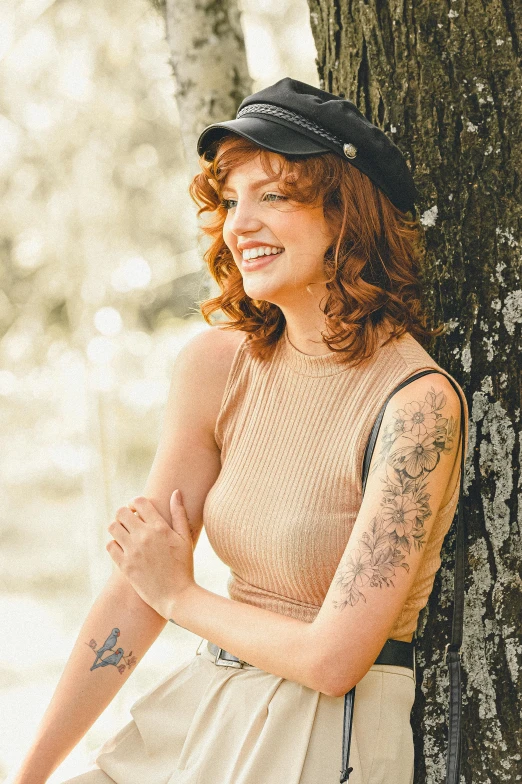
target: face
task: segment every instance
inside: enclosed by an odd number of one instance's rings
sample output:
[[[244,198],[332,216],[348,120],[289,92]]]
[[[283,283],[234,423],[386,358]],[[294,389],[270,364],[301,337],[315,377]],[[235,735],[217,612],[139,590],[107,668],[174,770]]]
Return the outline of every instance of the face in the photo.
[[[325,294],[325,285],[312,286],[307,293],[306,287],[310,284],[319,284],[324,280],[323,263],[324,255],[333,238],[324,216],[322,206],[310,206],[292,202],[281,193],[277,179],[267,182],[270,178],[262,167],[258,157],[229,171],[222,194],[227,213],[223,229],[223,237],[242,275],[245,293],[253,299],[264,300],[290,309],[299,302],[310,302],[311,292],[319,298]],[[263,254],[250,264],[244,260],[243,251],[254,247],[261,249],[277,249],[277,253]]]

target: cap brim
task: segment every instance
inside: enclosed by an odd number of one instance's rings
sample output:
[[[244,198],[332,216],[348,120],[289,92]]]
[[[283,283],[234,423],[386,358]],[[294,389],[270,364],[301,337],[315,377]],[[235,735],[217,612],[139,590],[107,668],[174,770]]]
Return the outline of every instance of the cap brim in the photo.
[[[295,155],[300,156],[315,154],[332,151],[328,148],[320,145],[296,131],[274,120],[268,120],[256,117],[241,117],[241,118],[219,123],[213,124],[204,129],[197,142],[197,149],[198,155],[202,156],[214,141],[231,132],[250,140],[263,148],[286,155]]]

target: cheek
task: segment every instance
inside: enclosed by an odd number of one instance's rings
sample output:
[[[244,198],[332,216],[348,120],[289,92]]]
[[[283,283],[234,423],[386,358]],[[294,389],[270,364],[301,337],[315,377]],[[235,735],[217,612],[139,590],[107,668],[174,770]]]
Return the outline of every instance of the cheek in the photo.
[[[232,235],[230,231],[229,231],[227,227],[227,223],[226,218],[222,228],[222,234],[224,242],[226,243],[229,248],[232,240]]]
[[[323,244],[327,229],[322,211],[316,210],[309,212],[303,210],[300,214],[296,215],[295,223],[290,228],[292,234],[302,242],[306,242],[307,244],[316,248]]]
[[[223,229],[222,233],[224,242],[233,257],[239,253],[236,246],[236,238],[234,238],[234,235],[224,229]]]
[[[286,235],[285,239],[287,239],[289,245],[296,255],[303,254],[307,257],[312,258],[316,258],[323,255],[330,243],[328,230],[319,219],[314,221],[304,221],[294,226]]]

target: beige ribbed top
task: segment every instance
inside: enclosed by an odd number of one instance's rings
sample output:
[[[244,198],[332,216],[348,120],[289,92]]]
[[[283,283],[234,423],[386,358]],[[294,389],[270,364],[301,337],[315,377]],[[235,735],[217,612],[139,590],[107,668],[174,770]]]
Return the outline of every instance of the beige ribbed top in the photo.
[[[320,609],[352,531],[362,498],[362,467],[365,448],[376,417],[388,394],[401,382],[421,369],[440,367],[409,332],[379,347],[371,358],[355,369],[338,363],[335,352],[314,356],[302,353],[290,343],[285,330],[270,361],[257,360],[250,352],[245,339],[239,344],[231,366],[215,428],[215,438],[221,450],[221,472],[206,498],[202,517],[211,546],[231,571],[227,586],[230,597],[311,623]],[[451,500],[439,511],[423,552],[423,559],[407,599],[390,636],[408,639],[416,628],[419,612],[427,603],[440,562],[440,550],[455,513],[459,492],[458,481]],[[465,405],[466,445],[468,435],[468,409],[462,388],[458,386]]]

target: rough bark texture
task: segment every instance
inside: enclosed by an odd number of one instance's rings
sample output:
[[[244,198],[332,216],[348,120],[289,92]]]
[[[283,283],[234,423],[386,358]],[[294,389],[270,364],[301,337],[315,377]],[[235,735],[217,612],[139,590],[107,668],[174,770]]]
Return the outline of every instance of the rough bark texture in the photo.
[[[234,118],[237,108],[244,97],[252,92],[252,81],[249,75],[246,57],[244,38],[240,23],[240,14],[237,0],[197,0],[187,3],[180,0],[166,0],[163,9],[166,18],[167,38],[172,55],[171,60],[176,85],[175,96],[179,113],[181,133],[187,161],[191,175],[199,172],[196,149],[197,139],[205,126],[212,123]]]
[[[521,60],[522,6],[515,0],[422,3],[378,0],[309,0],[321,87],[350,98],[371,121],[383,129],[405,154],[423,198],[419,206],[426,232],[425,295],[430,316],[448,324],[448,333],[425,347],[463,385],[470,407],[470,436],[463,505],[468,530],[463,665],[463,740],[461,782],[480,784],[522,781],[520,698],[522,592],[520,572],[522,503],[520,411],[521,407],[521,333],[522,315],[521,246],[522,88]],[[443,659],[444,644],[449,640],[453,581],[454,525],[443,544],[442,562],[430,600],[420,619],[416,701],[412,717],[416,749],[416,784],[444,782],[447,730],[448,678]]]
[[[182,0],[151,0],[152,5],[163,15],[166,25],[166,36],[171,54],[170,61],[174,78],[174,95],[178,112],[181,137],[188,169],[188,180],[201,171],[197,154],[197,138],[208,124],[234,118],[238,107],[244,97],[253,91],[247,63],[244,37],[240,21],[240,12],[237,0],[197,0],[187,3]],[[199,301],[219,294],[219,288],[211,278],[203,265],[199,271],[192,272],[176,279],[176,297],[170,297],[169,306],[185,318],[198,309]],[[206,247],[206,239],[201,237],[196,216],[197,207],[193,205],[193,226],[188,228],[201,244],[199,256]]]

